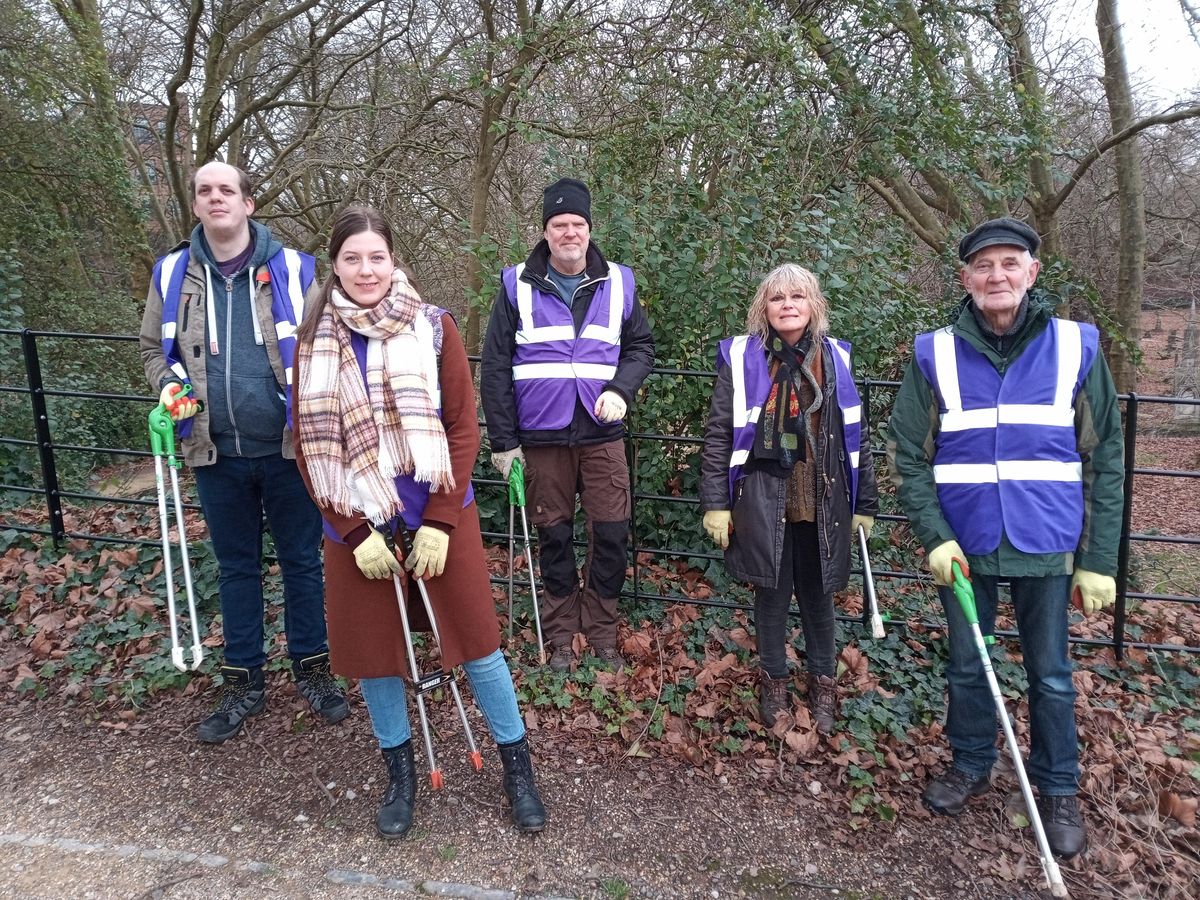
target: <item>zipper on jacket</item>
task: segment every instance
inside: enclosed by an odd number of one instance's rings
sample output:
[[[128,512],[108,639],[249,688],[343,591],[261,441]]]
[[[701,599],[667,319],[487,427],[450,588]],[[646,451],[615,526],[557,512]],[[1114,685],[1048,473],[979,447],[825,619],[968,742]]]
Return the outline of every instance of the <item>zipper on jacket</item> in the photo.
[[[236,455],[241,456],[240,438],[232,405],[231,380],[231,373],[233,354],[227,354],[225,370],[225,388],[227,412],[234,434]],[[227,348],[232,346],[233,279],[225,276],[226,304],[226,327],[225,344]]]

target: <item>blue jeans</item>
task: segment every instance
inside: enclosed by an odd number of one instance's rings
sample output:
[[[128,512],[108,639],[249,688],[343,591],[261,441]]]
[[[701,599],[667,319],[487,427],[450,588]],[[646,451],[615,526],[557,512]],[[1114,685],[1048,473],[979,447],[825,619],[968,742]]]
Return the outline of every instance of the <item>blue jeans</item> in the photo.
[[[262,574],[262,518],[265,510],[281,569],[284,587],[285,628],[289,655],[295,660],[327,650],[322,567],[319,554],[322,531],[321,518],[306,489],[295,462],[276,455],[253,458],[220,456],[215,464],[194,468],[199,497],[219,569],[219,589],[225,641],[225,664],[250,668],[265,664]]]
[[[501,651],[497,650],[485,657],[464,663],[463,667],[467,673],[476,702],[483,713],[496,744],[510,744],[525,736],[525,728],[518,708],[510,671]],[[408,714],[404,679],[397,676],[360,679],[359,684],[367,705],[373,728],[381,748],[393,748],[410,739],[411,732]]]
[[[1068,601],[1071,575],[1010,578],[1011,593],[1026,673],[1029,681],[1030,745],[1027,774],[1043,796],[1069,796],[1077,793],[1079,773],[1072,665],[1068,656]],[[946,673],[949,691],[949,703],[946,731],[953,753],[954,767],[975,778],[987,775],[997,758],[996,735],[999,722],[971,630],[951,589],[940,586],[939,593],[948,621],[950,660]],[[985,636],[994,630],[997,601],[997,577],[974,575],[972,580],[980,626]]]

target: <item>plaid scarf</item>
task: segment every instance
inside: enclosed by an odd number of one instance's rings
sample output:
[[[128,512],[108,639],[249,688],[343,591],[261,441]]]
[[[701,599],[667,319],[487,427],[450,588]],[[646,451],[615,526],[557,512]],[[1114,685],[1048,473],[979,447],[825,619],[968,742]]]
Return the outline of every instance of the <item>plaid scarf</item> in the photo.
[[[389,521],[403,509],[393,479],[403,473],[430,485],[430,491],[452,490],[455,485],[444,427],[430,396],[437,388],[437,344],[432,323],[421,312],[422,300],[397,268],[390,293],[374,307],[361,308],[333,289],[330,302],[321,314],[311,346],[301,348],[302,372],[298,406],[301,446],[317,502],[327,504],[342,515],[352,516],[359,510],[377,525]],[[351,330],[367,338],[365,386],[351,341]]]

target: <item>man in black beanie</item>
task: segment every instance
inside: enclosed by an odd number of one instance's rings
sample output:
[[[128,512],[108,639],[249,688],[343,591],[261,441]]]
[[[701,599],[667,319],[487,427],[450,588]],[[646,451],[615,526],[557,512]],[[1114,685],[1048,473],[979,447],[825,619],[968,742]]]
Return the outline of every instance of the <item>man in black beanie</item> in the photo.
[[[546,188],[543,197],[543,237],[523,263],[504,269],[482,350],[481,397],[495,467],[506,480],[515,459],[528,466],[528,502],[538,534],[539,565],[545,589],[541,609],[542,628],[552,648],[549,664],[554,671],[567,671],[573,660],[572,638],[582,632],[603,664],[612,668],[622,662],[617,646],[617,600],[625,578],[630,509],[629,479],[624,447],[624,421],[627,409],[653,365],[654,346],[647,321],[637,300],[633,271],[606,259],[591,242],[591,197],[585,183],[563,177]],[[577,492],[587,521],[588,551],[581,575],[576,566],[573,542]]]

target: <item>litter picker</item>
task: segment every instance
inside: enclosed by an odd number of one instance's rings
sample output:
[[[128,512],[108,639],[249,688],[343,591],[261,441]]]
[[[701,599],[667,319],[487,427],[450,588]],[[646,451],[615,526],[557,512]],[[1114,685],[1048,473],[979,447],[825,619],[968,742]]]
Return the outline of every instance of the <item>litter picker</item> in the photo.
[[[1068,897],[1068,892],[1062,879],[1059,868],[1053,857],[1034,799],[1021,754],[991,661],[987,645],[996,641],[991,634],[986,640],[980,629],[973,589],[958,560],[952,560],[952,571],[954,578],[953,590],[963,612],[971,627],[975,643],[1005,736],[1007,746],[1011,755],[1038,845],[1042,867],[1052,895],[1056,897]]]
[[[169,406],[159,403],[148,415],[149,438],[154,457],[158,507],[165,577],[167,590],[169,627],[172,645],[172,663],[179,671],[187,671],[189,667],[184,663],[184,651],[179,639],[172,555],[163,468],[164,458],[170,475],[179,545],[193,643],[191,647],[192,661],[190,668],[195,671],[200,665],[203,657],[188,550],[183,507],[181,499],[177,471],[183,465],[176,454],[174,427]],[[176,404],[190,392],[191,385],[185,385],[175,396]]]
[[[540,612],[534,576],[533,562],[526,509],[524,467],[520,458],[513,460],[508,477],[509,516],[508,592],[509,604],[508,613],[510,642],[513,635],[514,570],[515,554],[515,531],[514,522],[515,512],[519,507],[524,539],[524,554],[526,559],[539,652],[539,663],[545,666],[546,658],[540,619]]]
[[[885,637],[885,632],[882,617],[879,610],[872,569],[869,556],[866,533],[863,526],[859,525],[857,530],[858,534],[860,555],[863,567],[864,589],[869,603],[871,630],[873,639],[881,639]]]
[[[462,723],[469,752],[468,758],[476,770],[481,770],[483,765],[453,672],[438,671],[423,675],[418,670],[414,650],[406,597],[399,574],[392,574],[399,609],[404,640],[414,687],[426,756],[430,769],[431,788],[438,790],[443,787],[443,775],[437,764],[425,704],[425,694],[445,685],[449,687]],[[424,581],[413,577],[421,597],[434,638],[440,650],[441,644],[437,623]],[[412,538],[403,520],[398,518],[396,533],[406,558],[412,553]],[[385,540],[390,537],[390,531],[384,531]],[[394,548],[395,541],[387,541]]]

